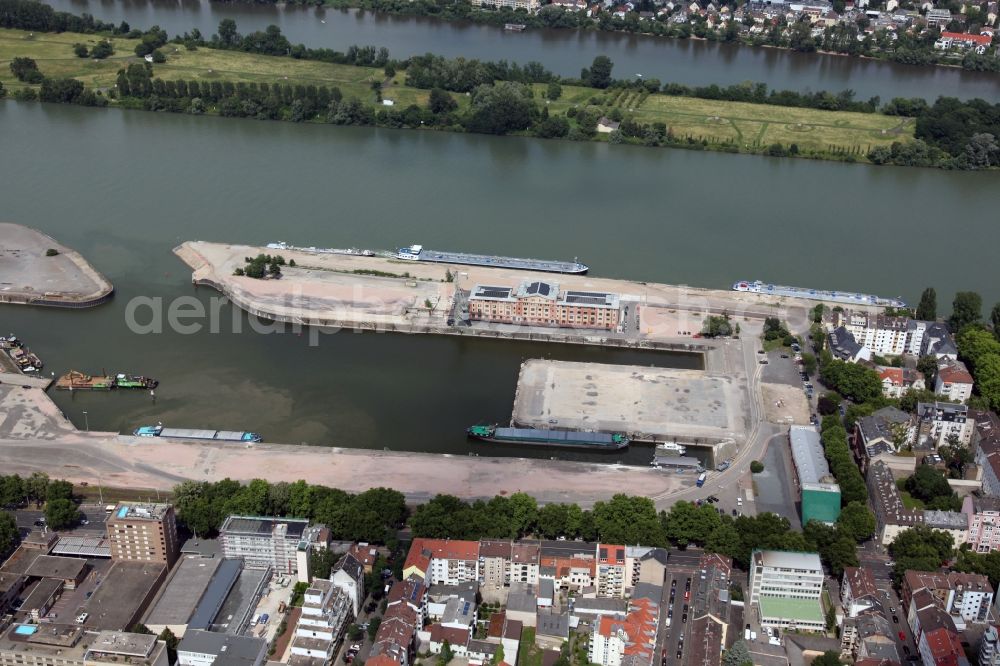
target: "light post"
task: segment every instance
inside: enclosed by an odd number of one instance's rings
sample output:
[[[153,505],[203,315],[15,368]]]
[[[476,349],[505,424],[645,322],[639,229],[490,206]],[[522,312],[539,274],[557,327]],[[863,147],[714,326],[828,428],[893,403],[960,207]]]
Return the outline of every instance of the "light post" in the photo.
[[[87,432],[89,433],[89,423],[88,412],[84,409],[83,414],[85,418],[85,427]]]

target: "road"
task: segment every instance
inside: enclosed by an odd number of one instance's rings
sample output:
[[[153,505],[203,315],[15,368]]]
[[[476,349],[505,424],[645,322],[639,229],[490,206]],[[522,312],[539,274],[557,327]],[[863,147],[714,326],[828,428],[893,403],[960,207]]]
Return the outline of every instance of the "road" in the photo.
[[[661,664],[673,665],[681,663],[687,651],[688,623],[692,618],[690,612],[692,588],[695,575],[699,570],[702,551],[695,549],[685,551],[671,550],[669,554],[668,567],[661,600],[661,626],[657,641],[657,652]]]
[[[871,571],[875,580],[876,586],[883,596],[882,602],[885,616],[890,621],[894,639],[901,662],[905,663],[909,657],[919,655],[912,632],[907,622],[906,613],[901,600],[892,585],[892,569],[889,556],[881,552],[869,542],[866,546],[858,549],[858,554],[860,566]],[[899,638],[899,631],[904,634],[905,640]]]

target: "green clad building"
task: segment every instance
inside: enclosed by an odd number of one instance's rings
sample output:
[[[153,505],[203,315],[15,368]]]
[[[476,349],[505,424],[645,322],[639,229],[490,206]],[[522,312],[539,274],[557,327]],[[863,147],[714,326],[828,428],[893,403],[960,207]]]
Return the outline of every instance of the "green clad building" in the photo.
[[[801,490],[801,517],[803,526],[811,520],[816,520],[823,523],[831,524],[835,523],[840,514],[841,506],[841,494],[839,486],[834,483],[803,483]]]

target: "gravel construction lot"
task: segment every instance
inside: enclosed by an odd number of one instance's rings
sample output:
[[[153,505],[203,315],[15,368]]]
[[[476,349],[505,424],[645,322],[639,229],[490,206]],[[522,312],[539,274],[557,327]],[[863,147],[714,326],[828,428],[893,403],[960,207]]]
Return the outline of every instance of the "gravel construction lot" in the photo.
[[[16,224],[0,223],[0,302],[17,302],[38,298],[44,298],[49,301],[64,301],[69,305],[103,298],[113,291],[111,283],[99,273],[76,252],[60,244],[50,237],[33,229]],[[45,256],[48,249],[54,249],[59,253],[54,256]]]

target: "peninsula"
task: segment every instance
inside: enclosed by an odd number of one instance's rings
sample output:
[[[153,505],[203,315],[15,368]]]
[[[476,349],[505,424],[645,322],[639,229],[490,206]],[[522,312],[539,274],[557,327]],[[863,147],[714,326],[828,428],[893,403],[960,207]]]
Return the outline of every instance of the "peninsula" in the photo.
[[[62,245],[49,236],[31,228],[15,224],[0,223],[0,303],[78,308],[95,306],[107,301],[114,292],[114,286],[76,251]]]

